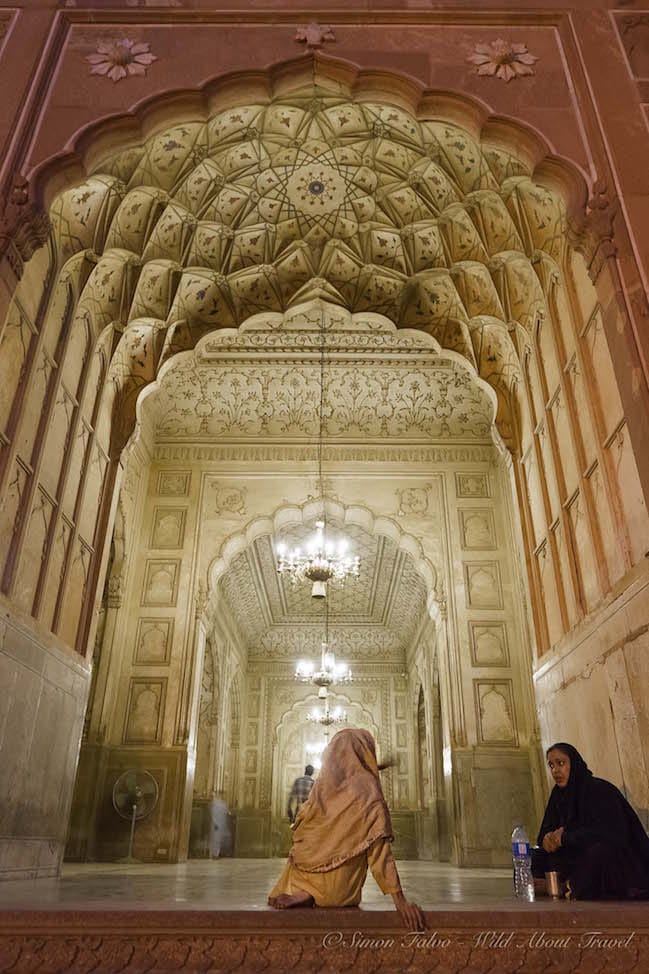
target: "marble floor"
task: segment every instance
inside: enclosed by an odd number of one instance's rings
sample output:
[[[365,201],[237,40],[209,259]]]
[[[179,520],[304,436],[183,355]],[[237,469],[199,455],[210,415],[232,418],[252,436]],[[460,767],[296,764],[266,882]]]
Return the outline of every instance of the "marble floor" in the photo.
[[[60,880],[16,880],[0,883],[0,910],[213,910],[218,911],[269,910],[265,898],[283,868],[284,859],[223,859],[214,861],[194,860],[179,865],[65,864]],[[467,911],[504,910],[517,912],[534,909],[533,905],[515,900],[511,893],[511,875],[508,870],[460,869],[449,864],[415,861],[400,861],[398,867],[406,895],[428,911]],[[391,898],[383,896],[369,874],[364,890],[362,908],[366,910],[393,909]],[[567,904],[542,898],[535,905],[552,912],[566,908]],[[607,909],[611,910],[611,904],[573,904],[569,908]]]

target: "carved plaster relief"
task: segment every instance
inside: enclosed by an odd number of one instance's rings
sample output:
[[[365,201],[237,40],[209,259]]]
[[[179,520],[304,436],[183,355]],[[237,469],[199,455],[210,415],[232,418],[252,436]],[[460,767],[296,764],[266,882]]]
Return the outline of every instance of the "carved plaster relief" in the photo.
[[[160,472],[158,478],[157,493],[161,496],[184,496],[188,495],[191,478],[191,471],[165,470]]]
[[[493,512],[486,509],[466,509],[459,510],[460,532],[462,547],[467,550],[492,549],[497,547]]]
[[[210,487],[214,494],[214,510],[216,514],[231,513],[242,515],[246,514],[246,499],[247,489],[238,486],[225,484],[217,482],[211,482]]]
[[[123,741],[126,744],[160,744],[162,730],[167,683],[166,677],[152,680],[135,678],[130,681]]]
[[[510,665],[509,650],[506,627],[504,623],[486,623],[469,621],[469,639],[473,666],[477,667],[488,666],[501,666],[505,667]]]
[[[295,40],[306,44],[307,49],[312,50],[322,47],[325,42],[337,40],[331,26],[327,25],[321,25],[316,22],[312,22],[307,25],[297,28],[295,36]],[[318,195],[317,189],[313,195]]]
[[[483,680],[474,680],[474,688],[477,723],[479,731],[479,740],[481,744],[490,745],[517,745],[517,734],[513,703],[512,684],[510,680],[489,681]]]
[[[396,490],[398,501],[398,515],[413,514],[427,514],[429,510],[430,491],[432,490],[432,485],[428,484],[422,487],[409,487]]]
[[[522,43],[514,43],[502,39],[498,39],[492,42],[480,43],[476,45],[472,54],[466,60],[476,65],[478,75],[498,78],[506,82],[526,76],[534,75],[533,65],[540,59],[529,52],[527,46]]]
[[[142,605],[154,605],[175,606],[177,600],[180,560],[167,561],[155,560],[147,560],[142,600]]]
[[[133,661],[135,665],[167,665],[170,660],[174,621],[170,619],[142,618],[138,620],[135,644],[135,649]]]
[[[91,65],[90,74],[107,77],[115,83],[130,76],[141,76],[146,74],[147,68],[158,58],[150,50],[149,44],[126,38],[112,39],[98,44],[96,52],[87,56],[85,60]]]
[[[465,588],[468,608],[476,609],[503,609],[503,599],[499,567],[497,562],[468,562],[464,564]]]
[[[150,549],[161,549],[168,548],[173,549],[182,548],[185,530],[186,508],[155,508],[150,543]]]
[[[458,498],[485,498],[490,497],[489,482],[488,474],[480,472],[476,473],[456,473],[456,490]]]

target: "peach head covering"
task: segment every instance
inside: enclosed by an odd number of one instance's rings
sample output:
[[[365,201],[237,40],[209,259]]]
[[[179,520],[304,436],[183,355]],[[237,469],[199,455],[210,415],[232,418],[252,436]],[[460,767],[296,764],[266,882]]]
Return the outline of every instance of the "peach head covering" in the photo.
[[[390,816],[381,787],[373,736],[366,731],[357,729],[345,729],[335,735],[323,753],[322,768],[307,800],[300,809],[293,831],[293,845],[288,859],[299,869],[308,872],[328,872],[367,849],[379,838],[393,839]]]

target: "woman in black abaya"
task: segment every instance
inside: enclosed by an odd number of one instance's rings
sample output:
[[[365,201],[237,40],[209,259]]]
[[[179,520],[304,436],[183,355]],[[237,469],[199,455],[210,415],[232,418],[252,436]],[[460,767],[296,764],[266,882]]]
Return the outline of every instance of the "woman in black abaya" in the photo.
[[[538,849],[533,850],[532,868],[535,877],[542,878],[545,872],[556,870],[562,881],[567,883],[570,897],[575,899],[598,900],[649,898],[649,838],[635,812],[620,791],[608,781],[594,777],[578,751],[571,744],[557,743],[546,751],[548,762],[555,784],[548,802],[537,840]]]

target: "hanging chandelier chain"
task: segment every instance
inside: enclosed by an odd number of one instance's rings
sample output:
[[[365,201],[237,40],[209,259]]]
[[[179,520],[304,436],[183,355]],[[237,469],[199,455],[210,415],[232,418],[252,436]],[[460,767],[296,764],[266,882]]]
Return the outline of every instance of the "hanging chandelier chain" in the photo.
[[[293,582],[307,579],[312,582],[312,597],[326,600],[327,583],[332,580],[344,583],[346,578],[359,576],[360,558],[347,552],[348,543],[345,538],[334,540],[327,535],[327,519],[323,465],[324,460],[326,375],[327,362],[326,358],[327,326],[325,312],[321,311],[319,323],[320,367],[320,382],[317,455],[317,480],[318,502],[322,510],[320,520],[316,521],[315,536],[307,542],[306,552],[297,547],[289,551],[283,542],[277,545],[277,572],[288,574]],[[325,614],[325,643],[328,639],[328,610]]]
[[[324,410],[325,406],[324,399],[325,357],[325,323],[324,312],[321,312],[320,331],[320,395],[319,418],[318,459],[319,490],[323,508],[322,520],[326,529],[326,513],[324,492],[323,469],[324,416]]]

